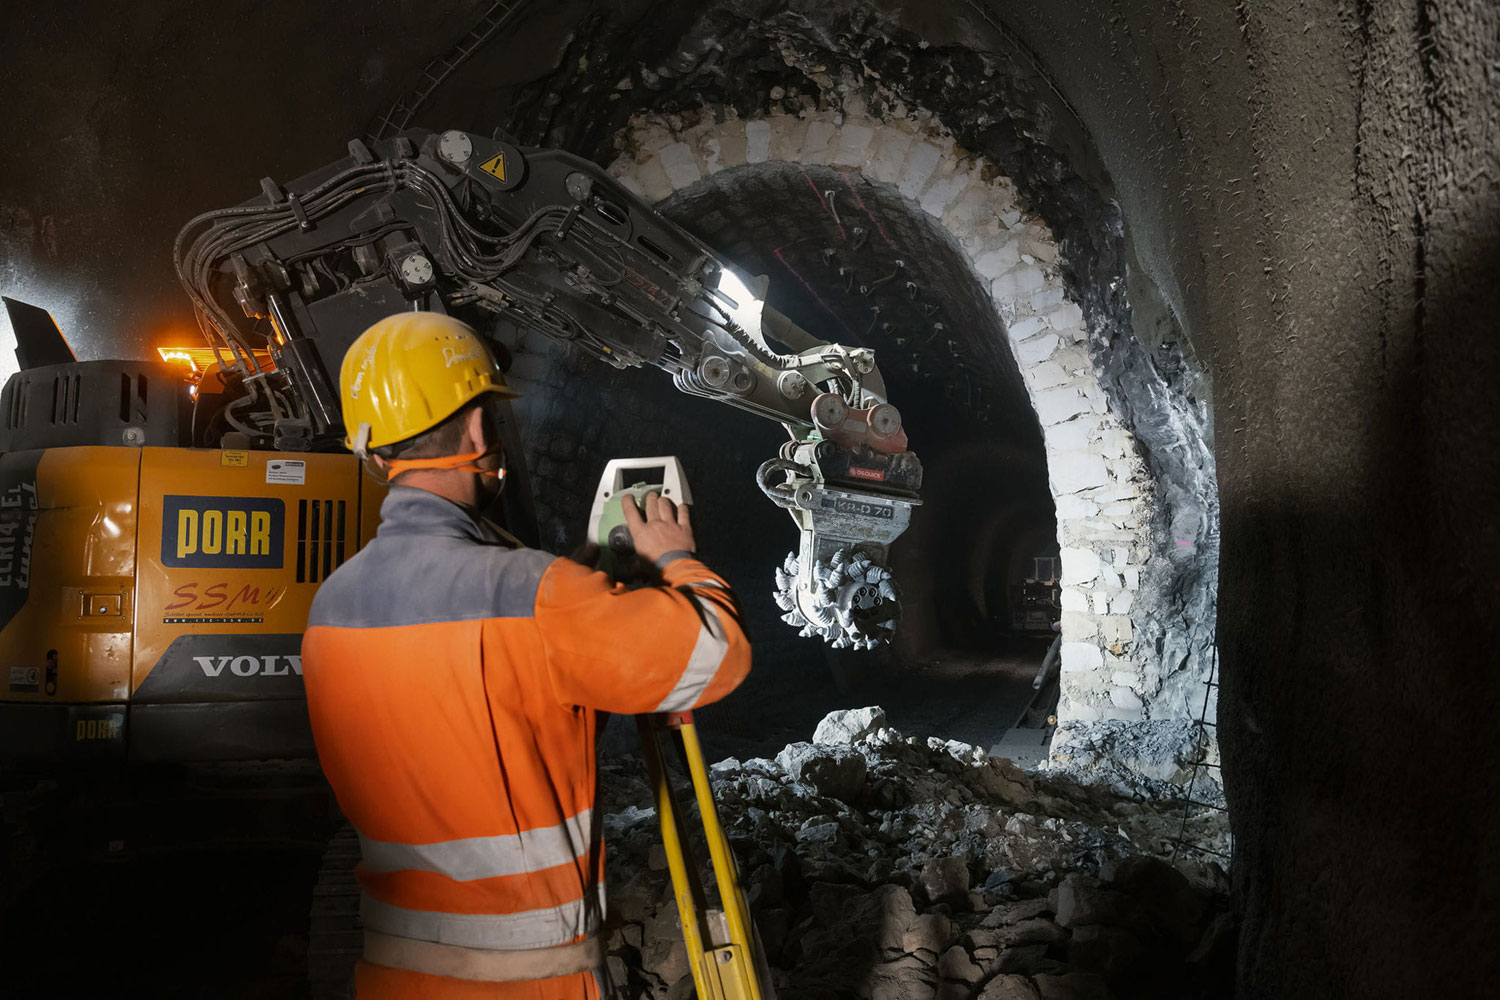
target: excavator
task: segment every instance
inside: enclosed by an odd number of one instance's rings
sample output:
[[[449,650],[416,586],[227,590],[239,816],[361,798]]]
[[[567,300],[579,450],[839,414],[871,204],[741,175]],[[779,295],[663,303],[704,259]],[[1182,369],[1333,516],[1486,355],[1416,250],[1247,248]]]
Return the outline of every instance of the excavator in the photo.
[[[617,368],[651,365],[668,373],[679,390],[781,422],[789,439],[752,474],[762,494],[792,515],[799,542],[776,575],[776,599],[789,625],[840,648],[871,648],[891,636],[900,608],[887,554],[919,503],[922,471],[870,350],[823,342],[766,303],[767,279],[750,277],[635,196],[595,164],[560,150],[520,147],[505,136],[413,130],[374,145],[352,140],[344,157],[288,183],[262,179],[257,197],[197,216],[180,231],[174,261],[208,344],[164,353],[164,362],[77,359],[45,310],[6,298],[21,367],[0,392],[0,660],[8,684],[0,693],[0,764],[278,760],[313,757],[301,690],[300,636],[316,586],[373,535],[383,490],[344,448],[336,373],[346,348],[370,323],[400,310],[429,310],[455,314],[500,344],[505,329],[538,331]],[[525,538],[530,501],[523,481],[506,491],[501,518]]]

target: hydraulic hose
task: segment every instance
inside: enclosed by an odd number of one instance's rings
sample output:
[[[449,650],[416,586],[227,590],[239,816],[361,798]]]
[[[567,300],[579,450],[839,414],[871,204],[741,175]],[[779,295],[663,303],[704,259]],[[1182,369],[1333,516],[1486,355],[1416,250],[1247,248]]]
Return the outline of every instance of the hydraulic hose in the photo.
[[[806,476],[811,476],[811,470],[791,460],[780,458],[772,458],[762,463],[757,470],[756,481],[762,492],[772,501],[783,508],[791,508],[795,503],[792,490],[788,484],[773,484],[768,481],[770,476],[777,472],[786,472]]]

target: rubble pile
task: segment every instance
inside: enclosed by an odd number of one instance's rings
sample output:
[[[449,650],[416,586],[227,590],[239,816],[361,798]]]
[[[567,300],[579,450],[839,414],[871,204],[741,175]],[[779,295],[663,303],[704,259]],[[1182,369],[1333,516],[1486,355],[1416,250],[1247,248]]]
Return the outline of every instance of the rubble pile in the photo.
[[[1113,780],[1090,784],[1075,773],[1027,772],[968,743],[902,736],[891,729],[879,707],[833,713],[820,724],[811,743],[791,743],[773,759],[723,760],[711,767],[711,778],[769,962],[777,995],[784,1000],[848,997],[868,1000],[1064,1000],[1228,996],[1233,947],[1223,870],[1194,853],[1169,863],[1182,822],[1182,804],[1122,795]],[[610,968],[631,997],[676,1000],[694,995],[644,765],[629,756],[600,760],[600,783],[610,872]],[[1218,810],[1196,809],[1189,814],[1188,841],[1227,854],[1228,824]]]

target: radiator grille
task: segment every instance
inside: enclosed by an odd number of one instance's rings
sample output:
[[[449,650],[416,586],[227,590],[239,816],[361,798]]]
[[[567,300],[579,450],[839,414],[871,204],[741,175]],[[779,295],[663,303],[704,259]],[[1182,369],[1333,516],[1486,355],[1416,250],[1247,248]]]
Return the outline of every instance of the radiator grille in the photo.
[[[297,539],[297,582],[321,582],[346,560],[346,501],[302,499],[298,504]]]
[[[16,430],[25,426],[27,405],[29,397],[30,377],[23,373],[12,380],[8,406],[6,414],[6,426],[8,430]]]

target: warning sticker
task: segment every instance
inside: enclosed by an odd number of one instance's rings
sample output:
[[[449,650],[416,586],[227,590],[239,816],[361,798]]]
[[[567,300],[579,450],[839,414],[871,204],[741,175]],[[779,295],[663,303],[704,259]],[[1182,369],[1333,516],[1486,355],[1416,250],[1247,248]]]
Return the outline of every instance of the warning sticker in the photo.
[[[305,485],[306,465],[305,460],[287,460],[283,459],[267,461],[265,483],[272,484]]]
[[[247,451],[235,450],[223,450],[221,453],[221,466],[226,467],[243,468],[248,467],[248,462],[249,454]]]
[[[506,163],[504,154],[500,153],[480,164],[479,169],[493,176],[502,182],[506,180]]]
[[[40,671],[34,667],[23,667],[11,666],[10,671],[9,688],[12,692],[35,693],[39,691]]]

